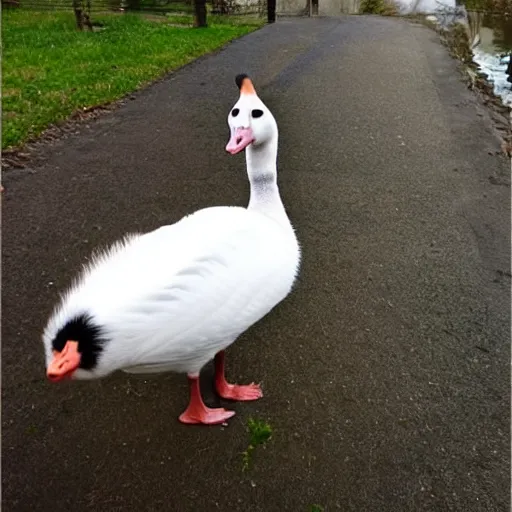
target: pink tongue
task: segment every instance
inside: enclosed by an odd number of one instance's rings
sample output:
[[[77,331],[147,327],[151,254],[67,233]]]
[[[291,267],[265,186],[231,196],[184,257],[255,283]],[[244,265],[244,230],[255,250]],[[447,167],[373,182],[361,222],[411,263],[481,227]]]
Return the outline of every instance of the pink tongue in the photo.
[[[245,149],[246,147],[254,141],[254,137],[251,128],[238,128],[232,136],[229,141],[226,147],[226,151],[234,155]]]

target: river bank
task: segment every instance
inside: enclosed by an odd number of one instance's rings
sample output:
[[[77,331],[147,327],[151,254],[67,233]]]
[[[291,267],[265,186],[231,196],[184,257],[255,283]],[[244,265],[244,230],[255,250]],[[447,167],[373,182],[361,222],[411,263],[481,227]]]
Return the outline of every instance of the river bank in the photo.
[[[508,80],[508,67],[510,54],[506,54],[506,48],[497,46],[494,32],[474,23],[474,17],[467,13],[463,7],[458,7],[454,10],[449,11],[439,11],[433,14],[416,15],[412,17],[437,31],[440,35],[442,43],[448,48],[450,52],[461,64],[460,68],[468,87],[475,91],[482,103],[488,107],[497,133],[502,141],[502,151],[512,158],[512,85]]]
[[[509,80],[509,76],[507,72],[511,58],[510,54],[506,55],[489,53],[479,47],[473,49],[473,60],[479,67],[482,73],[487,75],[488,80],[492,83],[494,94],[502,99],[504,105],[512,106],[512,85]]]
[[[504,12],[496,14],[469,10],[465,19],[469,32],[471,49],[473,53],[473,60],[479,67],[480,71],[486,74],[489,82],[493,84],[494,93],[501,98],[505,105],[512,106],[512,69],[510,62],[512,51],[512,14]]]

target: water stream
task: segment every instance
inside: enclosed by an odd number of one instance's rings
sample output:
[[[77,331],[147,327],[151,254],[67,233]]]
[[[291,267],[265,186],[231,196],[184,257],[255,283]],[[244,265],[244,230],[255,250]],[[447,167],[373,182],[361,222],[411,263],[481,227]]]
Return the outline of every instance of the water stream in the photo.
[[[455,22],[462,22],[468,27],[473,51],[473,59],[483,73],[487,75],[489,82],[493,84],[494,93],[502,99],[503,103],[512,107],[512,14],[506,17],[505,13],[493,14],[472,11],[468,10],[456,0],[398,0],[403,14],[415,13],[426,14],[428,18],[446,27]]]
[[[508,18],[502,15],[493,15],[477,13],[468,13],[471,15],[470,20],[473,18],[478,21],[474,24],[475,39],[473,41],[473,50],[474,60],[479,66],[482,72],[487,74],[489,81],[493,83],[494,89],[494,93],[502,98],[503,102],[507,105],[512,106],[512,65],[511,61],[512,51],[512,17]]]

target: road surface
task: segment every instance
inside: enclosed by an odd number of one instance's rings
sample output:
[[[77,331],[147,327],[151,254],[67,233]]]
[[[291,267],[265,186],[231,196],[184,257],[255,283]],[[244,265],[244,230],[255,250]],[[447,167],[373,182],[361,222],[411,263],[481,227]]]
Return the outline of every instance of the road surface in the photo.
[[[3,511],[307,512],[314,503],[329,511],[381,512],[434,511],[509,511],[509,463],[510,185],[507,166],[487,115],[460,80],[455,64],[430,30],[404,21],[371,17],[282,20],[230,45],[226,50],[200,60],[141,93],[117,111],[78,129],[78,133],[47,148],[38,166],[5,173],[3,201],[3,442]],[[228,350],[228,376],[243,382],[262,381],[265,397],[259,402],[234,405],[237,414],[227,427],[189,427],[176,422],[188,399],[186,378],[173,374],[148,378],[118,374],[98,383],[46,383],[40,334],[55,301],[92,249],[134,230],[150,230],[205,206],[247,204],[248,194],[243,155],[232,157],[223,151],[228,137],[226,117],[237,96],[234,75],[248,72],[280,125],[279,179],[283,198],[302,244],[304,260],[300,280],[292,296]],[[242,455],[250,440],[245,427],[250,416],[270,422],[273,440],[255,451],[253,469],[242,474]],[[217,404],[207,367],[204,376],[204,395],[210,404]]]

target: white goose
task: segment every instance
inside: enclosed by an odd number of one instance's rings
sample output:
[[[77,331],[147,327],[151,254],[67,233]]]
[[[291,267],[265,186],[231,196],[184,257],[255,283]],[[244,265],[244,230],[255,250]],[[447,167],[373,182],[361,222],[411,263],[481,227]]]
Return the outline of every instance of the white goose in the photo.
[[[224,372],[224,350],[246,330],[270,311],[290,293],[299,269],[301,250],[280,198],[277,182],[278,129],[274,117],[257,95],[249,78],[245,74],[235,77],[241,96],[227,118],[232,136],[225,149],[233,155],[246,149],[247,170],[251,188],[249,207],[213,207],[200,210],[172,225],[162,227],[150,233],[129,235],[105,251],[95,255],[53,313],[43,334],[48,378],[55,382],[65,378],[90,379],[103,377],[117,370],[135,373],[173,371],[187,373],[190,387],[190,403],[179,418],[182,423],[218,424],[223,422],[236,413],[220,408],[214,409],[204,406],[199,387],[199,372],[208,361],[215,358],[215,389],[222,398],[234,400],[253,400],[262,397],[261,386],[228,384]]]

